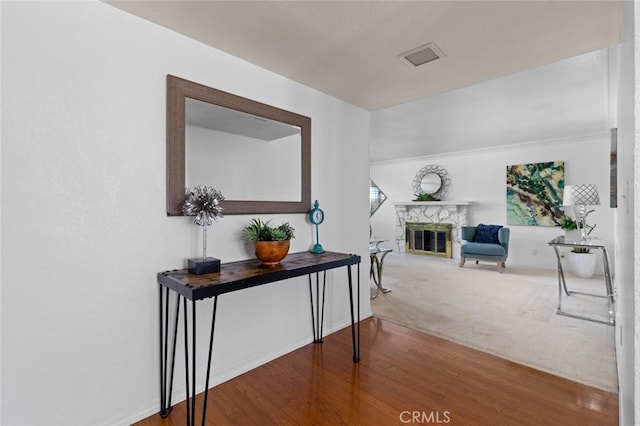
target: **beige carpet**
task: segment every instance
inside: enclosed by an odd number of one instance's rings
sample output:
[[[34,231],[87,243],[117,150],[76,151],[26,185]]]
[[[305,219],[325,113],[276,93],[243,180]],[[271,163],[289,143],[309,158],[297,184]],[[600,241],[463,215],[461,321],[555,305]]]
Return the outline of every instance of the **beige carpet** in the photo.
[[[558,293],[556,271],[508,266],[504,273],[498,273],[495,264],[469,262],[461,269],[455,260],[390,253],[384,261],[383,286],[393,291],[386,294],[381,294],[371,302],[374,316],[467,346],[472,347],[538,369],[610,392],[618,392],[614,336],[614,327],[589,321],[556,315]],[[606,319],[607,309],[606,299],[576,295],[563,298],[563,310],[574,313],[591,315]],[[580,290],[604,294],[604,284],[601,276],[590,279],[575,278],[567,272],[567,284],[570,290]]]

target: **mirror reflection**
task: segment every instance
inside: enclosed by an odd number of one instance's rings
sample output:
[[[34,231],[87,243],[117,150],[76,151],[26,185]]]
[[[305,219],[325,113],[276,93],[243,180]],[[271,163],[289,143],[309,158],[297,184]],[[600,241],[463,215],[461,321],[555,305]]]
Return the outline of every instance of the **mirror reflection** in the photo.
[[[436,173],[427,173],[421,180],[420,186],[424,194],[428,194],[432,195],[438,192],[442,184],[442,180],[440,176]]]
[[[373,180],[370,180],[370,216],[372,216],[384,202],[387,198],[383,191],[375,184]]]
[[[301,187],[301,128],[261,117],[203,102],[195,99],[187,98],[185,107],[186,179],[186,187],[192,187],[199,184],[217,185],[227,199],[266,201],[270,200],[289,201],[296,201],[300,199]],[[233,166],[228,159],[234,159]],[[237,167],[244,164],[251,167]]]

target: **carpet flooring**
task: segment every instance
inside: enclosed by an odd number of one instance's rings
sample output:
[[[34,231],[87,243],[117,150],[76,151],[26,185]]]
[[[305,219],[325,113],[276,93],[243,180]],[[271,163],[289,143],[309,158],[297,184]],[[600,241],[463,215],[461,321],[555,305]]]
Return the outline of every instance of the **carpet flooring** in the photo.
[[[614,335],[614,326],[557,315],[558,292],[556,271],[540,269],[508,266],[502,274],[497,271],[495,264],[469,262],[461,269],[455,260],[408,254],[389,253],[384,262],[383,287],[393,290],[370,301],[374,316],[501,357],[522,364],[613,393],[618,392]],[[606,299],[586,296],[574,295],[563,298],[563,311],[607,319]],[[566,273],[568,289],[604,294],[603,278],[581,279]]]

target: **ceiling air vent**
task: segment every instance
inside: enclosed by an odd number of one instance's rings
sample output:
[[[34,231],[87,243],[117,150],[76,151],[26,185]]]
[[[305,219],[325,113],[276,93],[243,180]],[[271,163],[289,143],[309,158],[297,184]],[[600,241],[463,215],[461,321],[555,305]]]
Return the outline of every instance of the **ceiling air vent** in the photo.
[[[404,63],[413,68],[420,66],[446,56],[433,42],[431,42],[404,53],[398,56]]]

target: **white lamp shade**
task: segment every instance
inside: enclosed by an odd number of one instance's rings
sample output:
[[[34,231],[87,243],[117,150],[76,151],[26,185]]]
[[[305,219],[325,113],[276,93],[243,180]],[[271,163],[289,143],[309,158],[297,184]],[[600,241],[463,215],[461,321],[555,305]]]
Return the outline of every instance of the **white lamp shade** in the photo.
[[[592,184],[584,184],[580,185],[572,185],[572,196],[574,205],[600,205],[599,194],[596,185]]]
[[[563,206],[580,205],[600,205],[599,194],[596,185],[592,184],[582,184],[578,185],[569,185],[564,187],[563,202]]]

